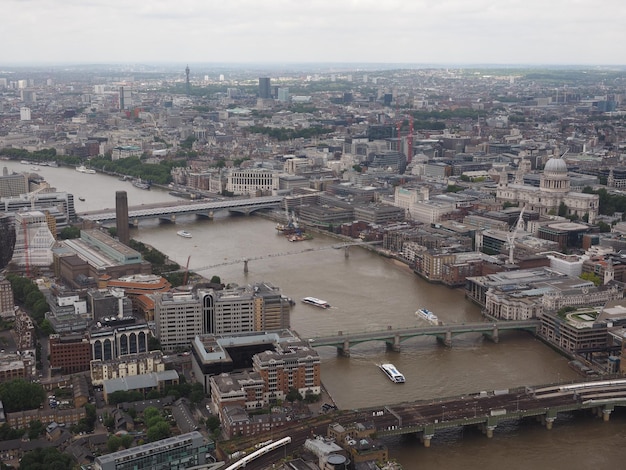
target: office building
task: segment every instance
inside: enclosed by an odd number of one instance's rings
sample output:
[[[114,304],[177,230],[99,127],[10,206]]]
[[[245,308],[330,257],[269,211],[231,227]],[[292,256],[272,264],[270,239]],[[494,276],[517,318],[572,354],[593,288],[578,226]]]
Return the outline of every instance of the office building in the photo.
[[[31,119],[31,109],[27,107],[21,107],[20,110],[20,120],[23,121],[30,121]]]
[[[205,464],[207,453],[211,447],[199,432],[194,431],[189,433],[176,436],[97,457],[93,465],[95,470],[158,470],[183,469]]]
[[[271,99],[271,85],[270,78],[268,77],[260,77],[259,80],[259,98],[264,99]]]
[[[40,211],[30,211],[28,212],[19,212],[15,214],[16,232],[16,241],[12,260],[17,266],[29,269],[36,266],[43,267],[50,266],[53,261],[52,250],[55,240],[49,228],[46,215]]]
[[[7,279],[0,275],[0,318],[13,318],[15,315],[15,308],[14,297],[12,288],[11,284]]]
[[[176,292],[155,294],[154,314],[157,334],[163,350],[170,351],[180,348],[188,349],[192,340],[198,335],[207,334],[223,335],[258,331],[281,330],[289,327],[289,318],[290,304],[288,299],[281,295],[279,289],[267,283],[258,283],[253,285],[225,290],[200,290],[189,292]]]
[[[148,353],[148,341],[150,334],[150,329],[146,323],[135,323],[135,319],[131,317],[122,319],[114,318],[110,318],[97,323],[94,329],[89,332],[89,341],[91,350],[90,355],[90,359],[96,360],[109,361],[118,359],[122,356]]]
[[[7,167],[4,167],[2,174],[0,177],[0,198],[4,198],[8,197],[17,196],[28,192],[28,178],[26,173],[9,173]]]
[[[4,269],[12,258],[16,236],[13,217],[4,214],[0,214],[0,240],[4,241],[0,245],[0,270]]]
[[[91,349],[89,341],[84,335],[75,334],[71,335],[66,335],[52,334],[49,339],[50,367],[54,370],[62,372],[64,374],[71,374],[89,370],[91,355]]]
[[[279,189],[279,174],[271,170],[254,168],[256,169],[236,169],[231,171],[227,178],[226,190],[236,195],[248,195],[252,196],[271,195]]]

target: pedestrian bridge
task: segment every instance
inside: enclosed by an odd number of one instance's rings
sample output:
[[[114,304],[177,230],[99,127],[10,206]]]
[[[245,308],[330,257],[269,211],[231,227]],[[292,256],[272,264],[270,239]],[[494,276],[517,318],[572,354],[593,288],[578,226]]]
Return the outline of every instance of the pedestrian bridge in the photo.
[[[385,330],[355,333],[339,331],[337,335],[315,337],[307,339],[312,347],[332,346],[336,347],[339,354],[349,357],[351,345],[373,341],[382,341],[386,343],[388,348],[394,351],[400,351],[402,342],[413,337],[424,336],[434,336],[442,343],[448,347],[452,346],[452,337],[468,333],[481,333],[493,341],[499,342],[499,331],[520,330],[527,331],[537,334],[540,324],[539,320],[525,320],[523,321],[489,322],[438,325],[396,329],[389,327]]]
[[[255,198],[243,199],[226,198],[222,200],[209,202],[197,201],[181,201],[174,204],[154,204],[130,208],[128,214],[129,222],[137,226],[140,220],[157,218],[169,222],[175,222],[177,216],[193,214],[203,217],[212,218],[215,211],[227,210],[248,215],[253,212],[259,210],[279,207],[284,198],[280,196],[267,196]],[[116,222],[116,210],[105,210],[85,213],[79,215],[84,219],[104,224]]]

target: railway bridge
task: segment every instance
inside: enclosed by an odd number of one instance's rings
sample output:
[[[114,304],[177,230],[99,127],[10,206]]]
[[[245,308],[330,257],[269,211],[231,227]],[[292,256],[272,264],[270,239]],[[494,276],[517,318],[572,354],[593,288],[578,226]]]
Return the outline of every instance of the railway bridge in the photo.
[[[567,413],[579,410],[588,410],[607,422],[615,408],[626,406],[626,379],[622,378],[518,388],[504,390],[486,391],[445,399],[383,406],[347,412],[338,412],[338,421],[345,424],[359,420],[366,420],[374,423],[378,437],[417,434],[426,448],[437,432],[446,429],[471,426],[479,428],[487,437],[492,438],[499,423],[512,420],[533,419],[541,423],[549,430],[557,420],[560,413]]]

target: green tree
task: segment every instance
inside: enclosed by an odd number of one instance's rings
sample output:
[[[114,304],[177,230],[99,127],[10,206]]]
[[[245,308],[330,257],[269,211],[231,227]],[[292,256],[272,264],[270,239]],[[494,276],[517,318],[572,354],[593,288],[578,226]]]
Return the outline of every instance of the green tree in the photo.
[[[62,239],[75,239],[80,237],[80,228],[75,226],[68,226],[63,228],[59,234],[59,238]]]
[[[131,447],[134,440],[133,436],[129,434],[125,434],[121,436],[120,437],[121,441],[121,445],[126,449],[130,448]]]
[[[611,231],[611,226],[608,224],[602,221],[601,221],[597,224],[601,233],[607,233]]]
[[[206,423],[206,427],[212,432],[210,433],[215,433],[220,427],[220,421],[218,417],[214,415],[211,415],[207,418]]]
[[[147,429],[146,435],[149,441],[157,441],[169,437],[171,433],[170,425],[165,421],[161,421],[154,426]]]
[[[53,447],[47,447],[45,448],[38,448],[26,453],[22,458],[19,466],[20,470],[66,470],[72,467],[72,460],[69,455],[59,452],[57,448]]]
[[[302,398],[300,394],[297,389],[293,388],[290,388],[286,396],[286,400],[290,402],[293,402],[297,400],[301,400]]]
[[[210,283],[215,284],[221,284],[221,280],[220,276],[215,275],[211,277],[210,282]]]
[[[584,272],[586,273],[583,273],[579,276],[581,279],[593,282],[595,286],[599,286],[602,282],[601,278],[597,275],[593,273],[588,272]]]
[[[568,213],[568,208],[566,204],[562,201],[560,202],[558,209],[558,216],[563,217],[565,217]]]
[[[112,452],[116,452],[122,445],[122,443],[121,438],[115,435],[111,435],[107,440],[107,450],[112,453]]]
[[[9,412],[22,411],[26,410],[37,409],[43,402],[45,398],[45,391],[39,384],[28,382],[22,379],[15,379],[11,381],[0,383],[0,398],[4,406],[4,411]]]

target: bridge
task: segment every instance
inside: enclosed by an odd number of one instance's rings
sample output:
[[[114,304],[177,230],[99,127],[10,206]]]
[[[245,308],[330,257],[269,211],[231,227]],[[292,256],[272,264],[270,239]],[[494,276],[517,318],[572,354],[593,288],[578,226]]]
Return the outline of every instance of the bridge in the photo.
[[[385,330],[366,332],[351,333],[339,331],[337,335],[315,337],[308,339],[310,346],[315,347],[329,346],[336,347],[339,355],[350,356],[350,345],[373,341],[382,341],[386,343],[388,349],[399,352],[401,348],[401,343],[410,338],[421,336],[435,336],[439,342],[449,347],[452,345],[452,338],[458,335],[478,332],[495,342],[499,341],[499,331],[519,330],[528,331],[536,335],[541,323],[537,320],[521,320],[520,321],[490,322],[451,324],[444,324],[433,326],[402,328],[396,329],[389,327]]]
[[[191,269],[194,272],[201,272],[220,267],[238,264],[244,264],[244,272],[248,273],[248,262],[253,261],[262,260],[277,257],[287,256],[333,249],[343,249],[345,258],[349,258],[349,248],[353,246],[360,246],[364,247],[382,244],[382,241],[374,241],[368,242],[358,241],[354,241],[312,248],[307,248],[300,250],[289,251],[285,252],[271,253],[254,257],[234,259],[215,264]],[[185,269],[181,269],[177,271],[185,271]]]
[[[489,438],[493,437],[494,431],[500,422],[531,418],[541,422],[548,430],[552,428],[559,414],[579,410],[589,410],[607,422],[612,412],[617,406],[626,406],[626,378],[530,387],[523,387],[507,390],[484,391],[453,398],[383,406],[346,412],[338,412],[337,421],[343,424],[359,421],[374,422],[378,437],[417,434],[427,448],[437,431],[461,427],[477,427]],[[386,380],[386,376],[381,373],[381,380]]]
[[[175,222],[177,216],[192,214],[203,217],[212,218],[215,211],[224,210],[241,213],[247,215],[258,210],[279,207],[284,198],[280,196],[267,196],[258,198],[242,199],[226,198],[222,200],[209,202],[197,201],[181,201],[174,204],[156,204],[130,208],[128,215],[130,224],[137,225],[140,220],[156,218],[169,222]],[[105,210],[84,213],[80,215],[83,219],[105,224],[115,222],[116,218],[115,210]]]

